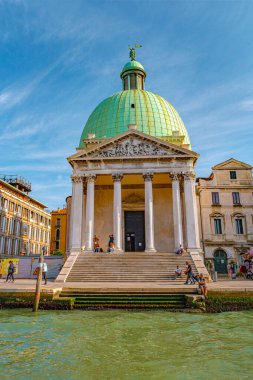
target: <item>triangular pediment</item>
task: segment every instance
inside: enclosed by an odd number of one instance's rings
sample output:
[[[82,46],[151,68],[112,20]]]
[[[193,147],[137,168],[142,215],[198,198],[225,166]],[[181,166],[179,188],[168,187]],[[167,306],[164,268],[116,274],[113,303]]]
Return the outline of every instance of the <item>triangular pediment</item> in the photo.
[[[197,159],[198,154],[192,151],[187,149],[146,134],[135,130],[129,130],[113,138],[105,140],[99,144],[97,144],[81,149],[73,156],[69,157],[69,161],[92,160],[101,159],[105,160],[110,159],[118,159],[141,158],[176,157],[193,158]]]
[[[217,166],[212,167],[212,170],[233,170],[248,169],[252,169],[252,166],[243,162],[240,161],[233,158],[229,158],[231,159],[225,161],[221,163],[216,165]]]

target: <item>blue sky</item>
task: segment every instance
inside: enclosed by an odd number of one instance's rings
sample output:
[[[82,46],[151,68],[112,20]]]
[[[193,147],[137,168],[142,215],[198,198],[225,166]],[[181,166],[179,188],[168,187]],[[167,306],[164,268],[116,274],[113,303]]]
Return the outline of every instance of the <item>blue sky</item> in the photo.
[[[212,166],[231,157],[252,164],[253,90],[253,1],[139,1],[32,0],[0,0],[0,153],[0,173],[21,175],[32,182],[32,195],[48,205],[50,209],[61,207],[71,192],[71,169],[65,158],[74,153],[87,118],[100,101],[122,89],[119,74],[123,65],[128,61],[128,45],[136,42],[144,45],[137,53],[137,58],[144,66],[147,72],[146,89],[158,93],[172,103],[182,118],[189,133],[193,149],[201,154],[196,169],[198,176],[208,176]]]

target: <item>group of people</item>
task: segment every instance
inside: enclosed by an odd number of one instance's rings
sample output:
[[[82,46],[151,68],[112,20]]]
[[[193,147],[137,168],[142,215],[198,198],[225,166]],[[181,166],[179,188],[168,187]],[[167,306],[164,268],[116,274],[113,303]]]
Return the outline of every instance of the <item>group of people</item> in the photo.
[[[7,276],[5,282],[13,282],[13,284],[15,280],[14,278],[14,274],[16,271],[15,265],[14,264],[12,260],[10,260],[9,263],[7,274]],[[47,267],[47,263],[44,261],[42,265],[42,276],[45,286],[47,283],[47,273],[48,269]],[[36,274],[38,273],[38,269],[37,267],[34,274]]]
[[[98,253],[99,252],[104,252],[102,247],[100,247],[100,239],[95,235],[93,239],[94,248],[94,252]],[[106,252],[108,253],[113,252],[115,248],[114,240],[114,236],[115,235],[111,234],[109,236],[108,246]]]
[[[191,264],[187,261],[186,262],[186,267],[184,273],[182,269],[178,264],[176,269],[175,270],[175,277],[178,278],[183,278],[183,274],[186,275],[186,280],[184,284],[187,285],[193,285],[197,283],[198,283],[199,288],[202,295],[206,297],[207,295],[207,287],[206,280],[202,273],[198,275],[194,275]],[[180,244],[180,247],[176,253],[177,254],[179,255],[183,255],[184,250]]]

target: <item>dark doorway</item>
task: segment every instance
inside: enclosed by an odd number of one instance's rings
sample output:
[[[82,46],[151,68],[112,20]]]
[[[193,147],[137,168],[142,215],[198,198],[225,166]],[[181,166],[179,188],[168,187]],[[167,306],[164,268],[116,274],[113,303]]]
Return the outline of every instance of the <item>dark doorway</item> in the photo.
[[[227,272],[227,255],[225,251],[221,249],[217,250],[216,250],[214,254],[214,261],[215,271],[218,273],[222,274],[226,274]]]
[[[145,230],[144,211],[125,211],[125,251],[129,252],[130,251],[144,251],[145,249]]]

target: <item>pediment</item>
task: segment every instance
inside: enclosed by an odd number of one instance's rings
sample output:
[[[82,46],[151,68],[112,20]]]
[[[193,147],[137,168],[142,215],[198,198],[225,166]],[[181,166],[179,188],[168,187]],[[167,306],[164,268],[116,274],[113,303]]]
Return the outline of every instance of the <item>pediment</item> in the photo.
[[[172,157],[197,158],[198,154],[190,150],[165,141],[138,131],[128,131],[113,138],[91,147],[85,148],[80,150],[74,155],[69,158],[69,161],[75,160],[114,159],[145,158],[149,157],[153,158],[164,157]]]
[[[252,166],[240,161],[233,158],[230,159],[225,161],[211,168],[214,170],[231,170],[248,169],[252,169]]]

